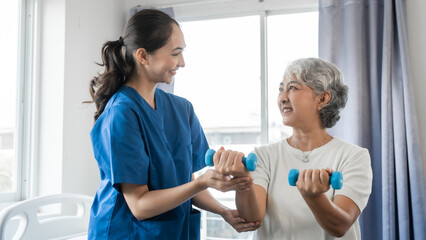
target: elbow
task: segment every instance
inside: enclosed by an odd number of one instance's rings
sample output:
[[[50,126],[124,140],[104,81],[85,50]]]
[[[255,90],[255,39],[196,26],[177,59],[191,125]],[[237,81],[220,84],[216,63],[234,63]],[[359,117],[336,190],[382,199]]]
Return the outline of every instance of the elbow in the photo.
[[[258,222],[262,223],[263,220],[266,213],[266,211],[264,208],[263,210],[257,207],[242,207],[237,205],[237,209],[239,216],[245,220],[247,222]]]
[[[245,220],[247,221],[245,222],[258,222],[262,223],[263,219],[262,219],[259,217],[241,217]]]
[[[333,237],[340,238],[342,238],[346,233],[346,231],[342,232],[344,231],[332,231],[334,232],[329,232],[329,235]]]
[[[138,212],[138,213],[134,211],[131,211],[133,216],[138,220],[141,221],[145,220],[149,218],[150,218],[150,217],[144,214],[142,213],[144,212]]]
[[[342,238],[346,234],[350,227],[351,226],[337,226],[331,229],[327,229],[326,231],[330,236],[338,238]]]
[[[146,216],[142,214],[135,214],[132,212],[133,215],[137,220],[142,221],[149,218],[149,217]]]
[[[247,222],[258,222],[262,223],[263,219],[263,217],[259,216],[249,216],[245,218],[243,217]]]
[[[258,222],[262,223],[264,217],[264,213],[263,215],[260,213],[254,213],[254,211],[250,212],[246,212],[238,210],[239,216],[241,217],[248,222]]]
[[[138,215],[133,214],[133,215],[137,220],[142,221],[146,219],[144,216]]]
[[[137,220],[142,221],[151,218],[155,216],[148,208],[145,208],[134,206],[129,208],[132,214]]]

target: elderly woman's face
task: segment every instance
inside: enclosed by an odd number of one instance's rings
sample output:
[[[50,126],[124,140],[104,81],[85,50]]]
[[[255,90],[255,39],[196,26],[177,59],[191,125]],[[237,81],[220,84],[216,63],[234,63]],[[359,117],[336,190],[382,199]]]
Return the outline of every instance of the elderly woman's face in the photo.
[[[298,126],[302,127],[306,124],[311,124],[315,121],[319,120],[318,106],[318,102],[319,96],[316,95],[312,89],[300,82],[294,79],[289,79],[288,80],[286,76],[281,83],[279,87],[278,102],[278,106],[283,119],[283,124],[287,126],[298,127]]]

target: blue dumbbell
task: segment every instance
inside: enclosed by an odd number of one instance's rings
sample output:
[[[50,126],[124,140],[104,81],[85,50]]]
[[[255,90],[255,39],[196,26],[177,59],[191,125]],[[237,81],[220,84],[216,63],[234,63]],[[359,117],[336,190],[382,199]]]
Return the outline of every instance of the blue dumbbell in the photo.
[[[343,182],[343,176],[341,172],[336,171],[332,173],[330,178],[330,183],[332,186],[332,188],[338,190],[342,188]],[[291,169],[289,172],[288,179],[289,183],[291,186],[295,186],[299,176],[299,170],[295,169]]]
[[[250,153],[247,157],[248,158],[244,157],[242,158],[242,162],[245,166],[248,171],[255,171],[257,163],[257,157],[254,153]],[[213,160],[213,155],[215,154],[215,150],[211,149],[208,149],[205,155],[205,161],[206,165],[211,166],[213,166],[214,165]]]

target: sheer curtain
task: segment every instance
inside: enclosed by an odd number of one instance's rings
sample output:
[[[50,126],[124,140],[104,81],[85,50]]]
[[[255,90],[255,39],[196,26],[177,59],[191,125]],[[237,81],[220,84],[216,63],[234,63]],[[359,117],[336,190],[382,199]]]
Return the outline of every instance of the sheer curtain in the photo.
[[[369,149],[373,168],[373,190],[368,204],[360,218],[363,239],[425,239],[425,207],[426,195],[425,183],[422,167],[422,161],[411,75],[410,70],[406,13],[406,2],[402,0],[319,0],[319,56],[336,64],[343,72],[346,83],[349,87],[349,99],[340,121],[331,131],[341,138]]]

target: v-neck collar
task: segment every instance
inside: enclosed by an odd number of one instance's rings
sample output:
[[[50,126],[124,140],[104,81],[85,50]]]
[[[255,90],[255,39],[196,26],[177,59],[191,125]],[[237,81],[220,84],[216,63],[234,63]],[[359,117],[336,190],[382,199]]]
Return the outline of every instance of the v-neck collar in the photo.
[[[134,96],[139,104],[143,110],[143,111],[147,112],[152,121],[158,123],[161,128],[164,128],[163,124],[162,109],[162,99],[160,95],[161,94],[157,88],[155,91],[155,93],[154,97],[156,106],[156,110],[141,96],[137,90],[131,87],[127,86],[123,86],[124,90]]]

